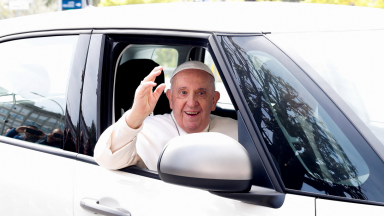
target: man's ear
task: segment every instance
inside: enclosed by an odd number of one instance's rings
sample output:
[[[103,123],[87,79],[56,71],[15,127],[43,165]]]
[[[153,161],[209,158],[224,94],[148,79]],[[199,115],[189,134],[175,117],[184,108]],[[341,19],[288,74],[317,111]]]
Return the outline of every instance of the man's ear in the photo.
[[[170,107],[170,109],[173,109],[172,104],[172,96],[171,91],[169,88],[166,92],[166,95],[168,99]]]
[[[215,90],[213,100],[213,105],[211,111],[214,111],[216,109],[216,105],[218,101],[220,98],[220,94],[217,90],[216,92]]]

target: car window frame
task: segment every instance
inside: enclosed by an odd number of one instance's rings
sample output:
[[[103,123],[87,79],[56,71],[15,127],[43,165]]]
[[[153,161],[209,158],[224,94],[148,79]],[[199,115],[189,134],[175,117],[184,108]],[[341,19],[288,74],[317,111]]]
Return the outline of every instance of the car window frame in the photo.
[[[117,54],[115,59],[111,58],[108,53],[107,49],[115,48],[115,46],[107,44],[107,37],[112,36],[113,42],[117,42],[116,38],[133,38],[136,39],[129,42],[132,44],[158,44],[153,42],[153,38],[164,39],[160,44],[168,40],[180,39],[186,41],[182,44],[174,42],[164,44],[167,45],[193,45],[193,40],[197,41],[197,46],[205,48],[211,55],[217,67],[218,72],[222,78],[223,83],[234,106],[235,110],[239,110],[238,106],[230,90],[229,85],[233,85],[233,81],[228,81],[225,79],[232,79],[228,75],[224,77],[224,74],[216,59],[214,50],[211,43],[212,33],[208,34],[199,32],[178,32],[162,30],[156,31],[134,30],[99,30],[93,32],[92,37],[95,35],[103,35],[104,37],[103,41],[99,41],[104,45],[100,46],[104,49],[99,51],[103,54],[97,59],[103,62],[103,64],[99,66],[99,71],[102,70],[102,74],[99,74],[99,84],[100,88],[98,89],[97,124],[97,139],[102,132],[112,124],[112,110],[114,78],[115,74],[110,72],[112,70],[114,71],[117,60],[121,53]],[[139,175],[155,179],[160,179],[157,172],[140,168],[136,166],[130,166],[119,170],[121,171]],[[97,165],[93,158],[79,154],[78,159],[84,162]],[[94,64],[98,64],[96,58],[94,59],[87,58],[87,63],[92,60]],[[264,187],[273,188],[272,183],[265,183]],[[107,116],[101,116],[100,113],[107,114]],[[109,71],[106,71],[106,67],[110,67]],[[109,60],[112,64],[107,66]],[[147,38],[147,42],[142,39]],[[266,181],[270,181],[268,176]],[[126,46],[119,51],[121,52]],[[246,125],[245,128],[249,128]]]

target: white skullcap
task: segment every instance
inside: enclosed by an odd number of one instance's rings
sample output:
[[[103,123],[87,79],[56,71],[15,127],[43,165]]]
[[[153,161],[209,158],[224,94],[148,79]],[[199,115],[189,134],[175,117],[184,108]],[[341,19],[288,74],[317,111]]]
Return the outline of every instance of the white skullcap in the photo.
[[[188,69],[195,69],[204,71],[211,75],[214,79],[214,75],[208,66],[201,62],[197,61],[188,61],[180,65],[176,68],[172,74],[171,79],[178,73],[181,71]]]

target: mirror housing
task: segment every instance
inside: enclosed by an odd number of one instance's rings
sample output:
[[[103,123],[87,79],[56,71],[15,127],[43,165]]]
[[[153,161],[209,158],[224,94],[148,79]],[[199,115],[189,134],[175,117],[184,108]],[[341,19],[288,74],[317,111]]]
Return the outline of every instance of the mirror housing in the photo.
[[[160,156],[158,162],[158,173],[160,177],[164,182],[212,191],[223,192],[246,192],[250,190],[252,178],[252,165],[247,151],[241,144],[232,138],[223,134],[214,132],[203,132],[180,136],[174,138],[168,142]]]

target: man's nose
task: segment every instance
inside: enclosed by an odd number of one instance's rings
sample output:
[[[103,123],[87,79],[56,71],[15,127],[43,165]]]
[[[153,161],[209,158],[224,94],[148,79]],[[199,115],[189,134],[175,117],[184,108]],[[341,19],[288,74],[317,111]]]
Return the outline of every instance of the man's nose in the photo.
[[[197,106],[198,104],[197,98],[195,94],[191,94],[187,99],[187,105],[191,107]]]

